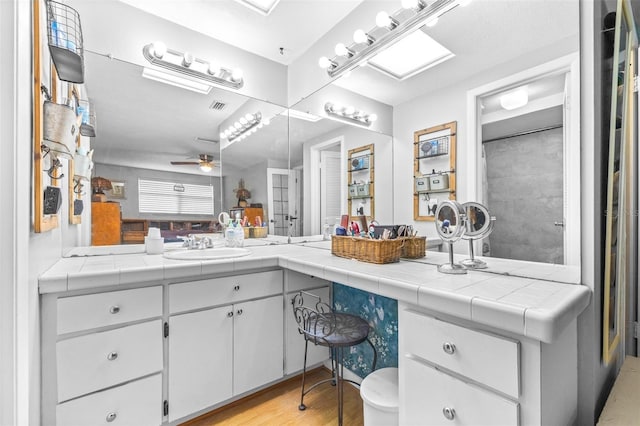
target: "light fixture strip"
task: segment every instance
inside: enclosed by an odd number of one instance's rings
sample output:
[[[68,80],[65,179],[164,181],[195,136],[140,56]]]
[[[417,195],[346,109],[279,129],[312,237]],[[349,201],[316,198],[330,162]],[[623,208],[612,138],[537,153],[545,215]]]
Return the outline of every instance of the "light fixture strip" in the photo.
[[[339,118],[339,119],[365,126],[370,126],[372,122],[377,120],[377,115],[373,114],[366,114],[360,110],[353,109],[353,113],[350,114],[346,112],[346,108],[342,108],[339,110],[336,109],[336,105],[331,102],[327,102],[324,106],[325,112],[330,116]]]
[[[153,44],[149,44],[143,47],[143,55],[150,63],[179,73],[184,74],[222,86],[238,89],[242,87],[244,83],[243,77],[236,80],[232,78],[233,71],[224,67],[220,67],[219,76],[197,70],[183,64],[178,64],[156,57],[153,52]],[[166,49],[166,53],[182,59],[186,54],[170,49]],[[193,58],[192,60],[204,66],[205,70],[210,63],[198,58]]]
[[[255,117],[250,121],[249,121],[239,129],[235,130],[228,135],[228,139],[230,143],[232,143],[260,124],[262,120],[262,113],[258,112],[252,115]]]
[[[352,70],[375,55],[407,33],[422,27],[429,18],[442,15],[458,5],[457,0],[437,0],[421,10],[417,11],[415,15],[405,21],[400,23],[386,34],[376,39],[376,41],[370,44],[341,63],[335,60],[339,57],[335,56],[330,62],[339,64],[336,66],[330,66],[326,69],[330,77],[336,77],[347,71]]]

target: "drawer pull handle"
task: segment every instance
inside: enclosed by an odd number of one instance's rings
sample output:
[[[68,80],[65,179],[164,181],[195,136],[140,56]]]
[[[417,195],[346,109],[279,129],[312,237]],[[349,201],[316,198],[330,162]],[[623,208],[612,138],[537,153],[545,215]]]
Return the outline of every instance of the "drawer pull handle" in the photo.
[[[442,347],[445,353],[452,355],[455,353],[456,349],[455,344],[449,342],[445,342]]]
[[[107,422],[112,422],[116,419],[117,415],[115,412],[111,412],[107,414],[106,419]]]
[[[239,316],[243,314],[243,310],[242,309],[238,309],[237,311],[237,315],[239,315]]]
[[[118,357],[118,353],[114,351],[115,352],[111,352],[107,355],[107,359],[110,361],[116,360]]]
[[[227,314],[228,317],[233,317],[234,314],[233,311],[229,311]]]
[[[234,287],[234,291],[238,291],[240,290],[240,286],[239,285],[235,285]]]
[[[442,411],[445,418],[452,421],[453,420],[455,419],[455,411],[454,409],[449,407],[445,407]]]
[[[116,305],[110,307],[109,312],[112,314],[116,314],[120,312],[120,307]]]

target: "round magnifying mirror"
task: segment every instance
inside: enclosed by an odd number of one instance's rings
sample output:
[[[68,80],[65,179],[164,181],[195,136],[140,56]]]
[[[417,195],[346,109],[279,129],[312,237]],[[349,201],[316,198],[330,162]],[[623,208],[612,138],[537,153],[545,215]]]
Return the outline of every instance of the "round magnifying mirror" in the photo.
[[[468,202],[463,204],[463,208],[467,217],[466,232],[463,238],[469,240],[469,252],[470,258],[460,262],[466,267],[477,269],[483,269],[487,267],[484,261],[474,258],[474,250],[473,241],[487,237],[492,231],[495,218],[491,216],[488,209],[482,204],[475,202]]]
[[[438,265],[438,271],[443,273],[452,274],[466,274],[466,269],[461,265],[454,263],[453,254],[453,243],[461,238],[464,234],[466,230],[466,215],[463,207],[457,202],[453,200],[445,200],[438,205],[435,214],[435,222],[437,233],[443,240],[449,244],[449,264]]]

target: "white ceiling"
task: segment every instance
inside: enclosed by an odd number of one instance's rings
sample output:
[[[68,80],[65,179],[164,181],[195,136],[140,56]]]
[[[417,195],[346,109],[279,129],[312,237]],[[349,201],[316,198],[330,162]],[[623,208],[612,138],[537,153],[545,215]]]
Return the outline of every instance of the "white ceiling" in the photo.
[[[170,166],[168,161],[182,161],[206,153],[219,158],[218,144],[194,141],[196,137],[218,140],[218,127],[249,99],[236,93],[214,88],[208,96],[141,78],[141,67],[85,52],[86,85],[98,116],[97,137],[92,140],[98,162],[201,174],[194,166]],[[425,29],[427,33],[454,53],[456,57],[409,79],[399,82],[368,67],[360,67],[348,77],[339,79],[337,85],[390,105],[396,105],[470,78],[480,71],[513,62],[568,40],[578,48],[578,0],[476,0],[465,8],[457,8],[442,17],[436,27]],[[270,16],[264,16],[230,0],[119,0],[191,29],[200,31],[225,42],[283,64],[289,64],[301,56],[309,47],[330,36],[341,19],[352,11],[371,15],[371,26],[375,25],[375,15],[380,9],[400,8],[400,1],[306,0],[281,0]],[[282,118],[243,141],[242,158],[222,155],[225,163],[237,160],[243,164],[252,164],[267,152],[264,146],[270,146],[273,156],[286,160],[289,130],[286,119]],[[310,139],[336,128],[340,124],[326,119],[312,126],[298,120],[291,120],[300,140]],[[209,105],[215,100],[228,104],[222,111],[209,110]],[[285,47],[284,55],[280,55],[279,47]]]
[[[352,11],[363,0],[281,0],[269,16],[265,16],[232,0],[119,0],[135,7],[183,26],[279,63],[287,65],[297,58],[326,33],[341,19]]]

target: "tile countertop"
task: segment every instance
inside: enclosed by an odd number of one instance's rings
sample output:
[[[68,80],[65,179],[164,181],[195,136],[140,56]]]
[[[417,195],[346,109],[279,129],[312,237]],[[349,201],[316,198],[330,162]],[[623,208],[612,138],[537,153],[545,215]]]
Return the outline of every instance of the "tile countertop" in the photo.
[[[137,253],[65,258],[61,259],[38,278],[40,294],[122,285],[153,281],[195,279],[215,274],[248,271],[259,268],[280,267],[332,281],[460,318],[550,343],[560,334],[562,330],[584,310],[589,302],[591,290],[583,285],[554,282],[553,268],[542,267],[545,279],[529,278],[476,271],[470,271],[464,275],[446,275],[438,272],[436,266],[427,262],[442,263],[446,258],[446,253],[428,252],[426,258],[419,261],[402,260],[397,263],[378,265],[333,256],[330,251],[330,243],[321,241],[298,244],[248,247],[252,255],[232,259],[192,261],[166,259],[162,256]]]

